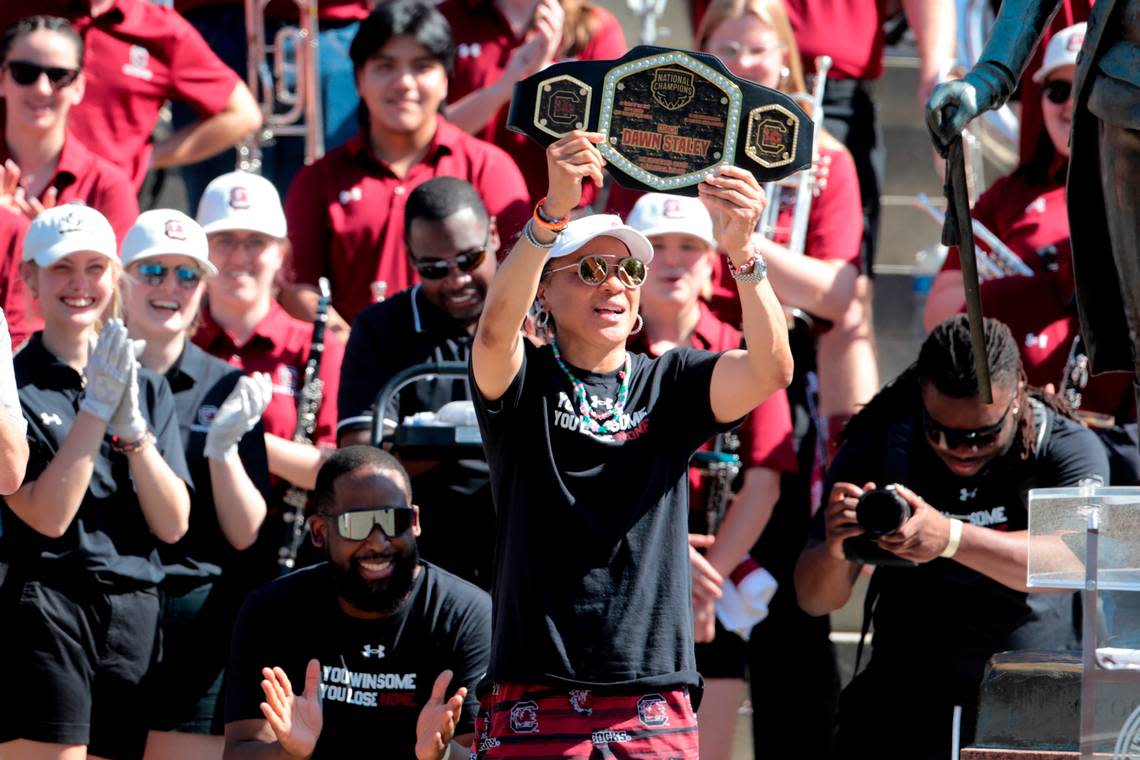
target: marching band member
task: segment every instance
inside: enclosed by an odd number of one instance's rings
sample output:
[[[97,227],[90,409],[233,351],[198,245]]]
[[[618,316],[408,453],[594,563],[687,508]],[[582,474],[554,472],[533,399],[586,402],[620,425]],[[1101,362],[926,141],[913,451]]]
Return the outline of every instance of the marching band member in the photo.
[[[381,4],[363,21],[350,50],[361,100],[361,131],[347,143],[298,173],[285,199],[293,252],[291,288],[282,293],[284,304],[294,316],[311,321],[315,314],[318,277],[329,277],[334,295],[329,328],[345,332],[362,309],[373,301],[371,285],[383,282],[389,295],[413,285],[418,279],[403,247],[404,209],[408,193],[420,183],[435,176],[452,176],[467,180],[479,191],[504,238],[514,236],[525,220],[530,206],[525,184],[512,158],[502,149],[466,134],[441,115],[456,50],[446,19],[425,0],[397,0]]]
[[[193,339],[198,346],[247,373],[266,372],[272,381],[272,394],[262,418],[270,472],[276,477],[275,485],[283,489],[286,483],[311,491],[322,459],[321,448],[335,446],[337,392],[344,345],[337,337],[326,332],[318,376],[323,384],[323,399],[318,412],[312,445],[292,440],[298,424],[298,400],[312,344],[313,325],[293,318],[274,300],[274,285],[288,250],[286,220],[276,190],[268,180],[248,173],[234,172],[218,177],[206,187],[196,217],[208,237],[210,262],[218,269],[218,276],[207,279],[207,301]],[[283,544],[281,516],[285,508],[278,497],[269,500],[269,517],[254,552],[260,559],[269,559],[272,566],[260,565],[257,572],[275,569],[278,550]]]
[[[231,629],[247,585],[228,574],[236,552],[253,544],[265,515],[268,481],[264,437],[259,420],[271,393],[267,376],[249,377],[191,343],[188,336],[195,325],[207,278],[218,272],[209,261],[206,235],[192,219],[175,210],[157,209],[142,213],[127,234],[120,254],[125,273],[124,304],[130,337],[147,341],[139,360],[142,366],[165,376],[173,395],[182,443],[195,488],[191,497],[190,530],[177,544],[159,547],[165,575],[162,585],[162,659],[147,678],[150,732],[146,756],[164,760],[221,758],[224,746],[220,693]]]
[[[733,437],[738,440],[741,486],[735,496],[718,488],[713,473],[690,468],[689,530],[696,665],[706,684],[698,716],[701,728],[700,753],[705,760],[731,759],[738,712],[743,695],[748,656],[745,642],[739,634],[724,627],[715,607],[730,576],[738,581],[756,565],[742,562],[766,526],[779,497],[781,474],[797,470],[787,392],[778,390],[751,412]],[[717,318],[699,296],[710,284],[717,247],[709,214],[699,199],[654,193],[641,196],[628,218],[628,224],[646,236],[654,247],[654,258],[641,291],[640,312],[644,326],[630,339],[630,348],[655,358],[678,346],[717,352],[741,348],[741,332]],[[722,436],[723,450],[731,454],[734,448]],[[713,449],[712,441],[704,443],[702,450]],[[750,629],[756,618],[750,618],[745,625]],[[732,482],[719,484],[721,488],[731,488]]]
[[[0,204],[11,213],[0,214],[0,237],[12,253],[4,258],[4,271],[0,279],[0,302],[6,311],[14,344],[18,346],[43,323],[32,311],[21,277],[19,246],[30,219],[45,208],[77,200],[100,211],[112,225],[119,241],[138,214],[138,200],[124,173],[112,163],[88,150],[80,140],[67,134],[70,111],[82,101],[87,83],[83,74],[85,41],[66,19],[48,16],[28,16],[9,27],[0,41],[0,95],[4,103],[4,138],[0,145]]]
[[[740,293],[748,349],[714,353],[678,347],[655,359],[626,351],[626,343],[638,319],[639,293],[654,251],[646,238],[613,216],[593,215],[569,222],[587,176],[600,185],[604,161],[595,147],[603,135],[574,131],[548,147],[549,190],[491,284],[471,352],[472,385],[498,513],[491,662],[480,692],[484,719],[476,723],[476,748],[487,757],[530,757],[615,741],[627,752],[694,756],[699,741],[689,693],[700,684],[693,657],[687,522],[687,464],[694,451],[715,434],[731,427],[789,381],[792,369],[783,312],[766,280],[764,259],[750,241],[764,204],[762,190],[749,172],[727,165],[700,184],[700,195],[713,217],[716,240],[731,258]],[[539,348],[519,331],[536,296],[543,312],[536,321],[555,335],[549,344]]]
[[[67,205],[40,212],[24,239],[24,273],[29,289],[40,300],[45,326],[15,358],[15,372],[28,429],[31,455],[24,484],[4,501],[4,556],[9,566],[1,601],[8,653],[3,666],[4,682],[18,686],[0,696],[0,755],[18,760],[33,758],[140,757],[145,741],[143,678],[158,653],[159,585],[164,575],[157,545],[177,542],[187,530],[189,515],[188,476],[172,399],[165,381],[136,362],[138,348],[117,319],[103,323],[105,313],[115,310],[120,269],[114,232],[105,218],[90,207]]]

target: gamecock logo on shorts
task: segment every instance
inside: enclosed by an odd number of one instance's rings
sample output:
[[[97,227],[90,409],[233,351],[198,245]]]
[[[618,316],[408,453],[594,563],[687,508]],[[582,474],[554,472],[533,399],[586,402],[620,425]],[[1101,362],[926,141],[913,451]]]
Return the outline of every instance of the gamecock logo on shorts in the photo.
[[[589,716],[592,714],[591,698],[591,694],[590,690],[584,689],[572,689],[569,693],[569,700],[571,708],[577,713]]]
[[[511,730],[516,733],[533,733],[539,731],[538,712],[538,705],[533,701],[517,702],[511,709],[510,718]]]
[[[645,726],[652,727],[668,725],[667,701],[659,694],[650,694],[640,698],[637,703],[639,719]]]

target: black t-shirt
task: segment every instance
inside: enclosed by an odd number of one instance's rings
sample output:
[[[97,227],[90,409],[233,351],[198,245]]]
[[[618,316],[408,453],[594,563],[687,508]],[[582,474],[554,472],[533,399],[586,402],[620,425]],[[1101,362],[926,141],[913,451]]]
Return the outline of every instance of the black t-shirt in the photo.
[[[127,455],[113,451],[108,434],[95,458],[91,482],[75,517],[61,538],[49,538],[29,527],[4,504],[3,517],[5,526],[4,549],[14,572],[25,573],[29,577],[64,577],[71,573],[97,572],[133,584],[156,584],[164,577],[156,540],[145,520],[132,482]],[[35,333],[13,362],[23,411],[28,423],[27,437],[30,453],[25,482],[37,481],[66,438],[75,419],[83,392],[83,379],[80,373],[51,354],[42,344],[42,333]],[[186,465],[171,392],[163,378],[144,368],[139,368],[140,409],[150,431],[155,435],[157,448],[175,474],[188,484],[192,484]]]
[[[408,599],[398,612],[380,621],[350,617],[339,607],[333,572],[326,562],[293,573],[261,587],[247,598],[234,630],[226,676],[225,722],[264,718],[258,706],[265,698],[260,686],[262,667],[281,667],[299,692],[303,687],[307,662],[315,657],[321,664],[323,729],[312,759],[362,757],[413,758],[416,720],[440,672],[450,668],[455,675],[447,691],[449,696],[462,685],[470,689],[455,733],[471,733],[478,705],[473,688],[485,672],[490,644],[490,599],[485,592],[428,563],[423,563]]]
[[[618,433],[599,438],[581,430],[572,385],[556,364],[550,347],[536,347],[526,340],[522,368],[501,399],[489,404],[476,393],[476,406],[488,458],[496,511],[496,563],[493,584],[495,635],[488,681],[534,683],[548,682],[615,691],[700,685],[693,658],[689,562],[687,540],[689,458],[709,437],[733,426],[716,423],[708,395],[717,354],[680,347],[656,359],[632,353],[628,400]],[[618,373],[594,373],[572,368],[600,411],[618,397]]]
[[[168,577],[218,577],[235,552],[220,529],[215,507],[209,464],[204,452],[206,435],[215,414],[243,374],[224,361],[208,354],[188,340],[178,361],[168,370],[165,377],[173,393],[180,434],[188,465],[196,487],[192,496],[189,531],[177,544],[160,546],[159,553]],[[263,426],[260,421],[238,442],[240,461],[255,486],[267,500],[271,493]]]
[[[1075,645],[1070,594],[1028,594],[1014,590],[951,559],[938,558],[915,567],[877,567],[873,582],[880,591],[873,616],[874,634],[871,663],[860,677],[907,684],[920,666],[925,680],[962,704],[974,703],[986,661],[995,652],[1013,649],[1061,650]],[[1093,433],[1077,423],[1049,412],[1034,399],[1029,402],[1038,418],[1039,454],[1022,460],[1018,443],[972,478],[961,478],[950,472],[925,441],[917,415],[897,423],[887,432],[855,436],[845,443],[828,472],[827,494],[834,482],[887,484],[900,481],[943,513],[992,530],[1019,531],[1027,529],[1027,490],[1076,485],[1083,477],[1098,476],[1107,481],[1108,465],[1104,450]],[[883,453],[903,446],[909,453],[902,466]],[[823,536],[822,508],[813,524],[813,533],[819,541]]]

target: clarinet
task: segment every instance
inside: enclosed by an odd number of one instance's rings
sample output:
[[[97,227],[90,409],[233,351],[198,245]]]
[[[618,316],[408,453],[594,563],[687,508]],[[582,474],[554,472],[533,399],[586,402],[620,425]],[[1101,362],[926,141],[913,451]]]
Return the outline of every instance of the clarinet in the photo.
[[[328,313],[331,297],[329,281],[323,277],[319,279],[320,294],[312,336],[309,355],[298,400],[298,417],[293,438],[294,442],[312,444],[316,428],[317,416],[323,397],[323,381],[318,377],[324,348],[324,336],[328,320]],[[285,540],[279,551],[279,568],[282,575],[295,569],[297,556],[306,536],[305,511],[309,494],[306,490],[290,485],[282,499],[289,508],[282,516],[287,527]]]
[[[740,470],[740,457],[734,453],[739,447],[739,440],[734,433],[725,433],[715,437],[713,451],[702,451],[695,453],[692,459],[693,463],[709,476],[709,482],[705,505],[706,530],[709,535],[715,534],[724,518],[734,494],[731,488]]]

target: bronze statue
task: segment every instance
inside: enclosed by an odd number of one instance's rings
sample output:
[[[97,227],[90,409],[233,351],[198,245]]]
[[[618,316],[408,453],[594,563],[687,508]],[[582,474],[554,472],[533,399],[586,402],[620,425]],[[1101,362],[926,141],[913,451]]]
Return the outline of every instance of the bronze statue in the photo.
[[[1140,399],[1140,0],[1098,0],[1093,6],[1074,79],[1074,110],[1068,183],[1068,209],[1073,249],[1077,305],[1093,371],[1134,371]],[[1003,0],[992,34],[977,65],[962,79],[937,86],[927,104],[927,123],[936,144],[943,148],[979,113],[1002,106],[1014,90],[1042,34],[1060,5],[1060,0]]]

